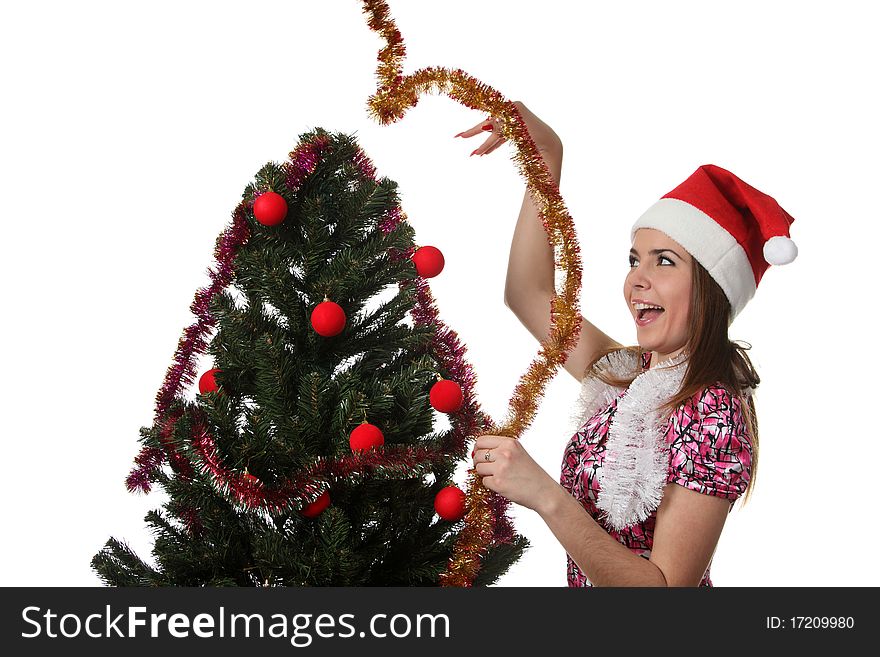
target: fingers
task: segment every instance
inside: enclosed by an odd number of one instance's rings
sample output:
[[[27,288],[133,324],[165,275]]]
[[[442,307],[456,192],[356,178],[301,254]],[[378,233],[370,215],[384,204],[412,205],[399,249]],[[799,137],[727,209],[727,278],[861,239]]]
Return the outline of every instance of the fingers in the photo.
[[[478,147],[470,155],[485,155],[494,150],[507,140],[498,133],[498,125],[497,120],[490,117],[467,130],[458,133],[455,137],[471,137],[479,134],[490,133],[488,138]]]
[[[474,465],[492,462],[491,450],[480,448],[482,449],[475,449],[471,454],[473,461]],[[487,453],[490,456],[487,460]]]
[[[494,127],[491,117],[480,122],[473,127],[457,134],[453,137],[469,137],[491,131]]]
[[[482,464],[493,464],[505,458],[508,450],[506,448],[508,443],[516,442],[514,439],[509,437],[486,434],[478,437],[471,454],[472,461],[475,467]],[[489,457],[487,460],[487,453]]]
[[[482,462],[487,462],[485,456],[487,450],[483,449],[478,449],[475,447],[471,453],[471,457],[474,464],[476,465]]]
[[[498,446],[503,440],[511,440],[504,436],[493,435],[489,434],[485,434],[477,437],[475,444],[475,449],[477,450],[490,449]]]
[[[486,155],[494,151],[506,141],[502,138],[495,143],[483,152],[482,155]]]

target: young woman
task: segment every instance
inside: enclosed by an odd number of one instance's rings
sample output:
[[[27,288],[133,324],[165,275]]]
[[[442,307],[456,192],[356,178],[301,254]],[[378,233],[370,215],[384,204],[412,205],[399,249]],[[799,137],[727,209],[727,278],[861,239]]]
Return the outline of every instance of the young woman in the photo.
[[[624,299],[636,325],[638,345],[626,348],[583,318],[578,342],[563,367],[582,384],[579,402],[582,423],[565,450],[559,483],[533,461],[519,441],[495,434],[478,436],[473,459],[484,486],[539,513],[568,554],[568,586],[713,586],[708,570],[728,513],[753,482],[757,470],[758,430],[752,393],[760,381],[744,348],[728,339],[728,326],[753,295],[768,264],[787,264],[798,254],[787,230],[793,219],[777,202],[720,167],[705,164],[645,212],[632,227],[629,271],[623,285]],[[531,197],[527,190],[511,244],[504,302],[540,342],[550,336],[550,300],[555,294],[553,253]],[[557,184],[561,175],[562,144],[555,132],[519,102],[515,104]],[[456,136],[490,135],[472,154],[488,155],[504,142],[491,118]]]

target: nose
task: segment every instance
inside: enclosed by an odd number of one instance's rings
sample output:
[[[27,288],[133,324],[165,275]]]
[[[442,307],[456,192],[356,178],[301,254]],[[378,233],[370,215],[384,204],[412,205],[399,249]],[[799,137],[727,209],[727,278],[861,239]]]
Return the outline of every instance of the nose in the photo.
[[[650,280],[646,273],[646,272],[641,263],[639,263],[636,267],[632,267],[629,274],[629,282],[632,287],[643,288],[651,288]]]

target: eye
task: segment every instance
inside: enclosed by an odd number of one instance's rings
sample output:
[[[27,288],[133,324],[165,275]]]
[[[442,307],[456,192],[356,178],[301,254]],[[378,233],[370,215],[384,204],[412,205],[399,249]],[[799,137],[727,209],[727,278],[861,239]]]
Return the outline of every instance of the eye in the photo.
[[[668,257],[661,254],[658,258],[658,263],[664,260],[668,262],[670,265],[675,266],[675,263]],[[631,268],[637,265],[638,260],[634,256],[630,255],[629,258],[629,265]]]

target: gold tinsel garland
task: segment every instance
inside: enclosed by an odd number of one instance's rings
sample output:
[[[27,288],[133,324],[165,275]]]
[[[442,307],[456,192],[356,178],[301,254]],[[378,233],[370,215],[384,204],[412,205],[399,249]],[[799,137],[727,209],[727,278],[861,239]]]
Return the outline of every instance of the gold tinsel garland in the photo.
[[[556,185],[513,102],[506,99],[500,93],[459,69],[429,67],[405,76],[401,72],[406,46],[384,0],[362,0],[370,28],[385,40],[386,46],[378,52],[378,91],[368,99],[368,112],[382,124],[389,124],[403,117],[408,108],[415,106],[422,94],[433,92],[443,94],[467,107],[485,112],[499,121],[496,130],[515,146],[514,161],[526,181],[553,249],[556,269],[565,273],[564,283],[551,304],[551,330],[539,353],[519,382],[509,403],[508,417],[502,426],[492,429],[489,433],[517,438],[531,423],[546,385],[577,342],[581,324],[578,303],[582,271],[574,225]],[[481,560],[493,538],[494,520],[488,501],[489,492],[472,467],[469,473],[466,496],[469,510],[446,572],[439,577],[442,586],[471,586],[479,570]]]

